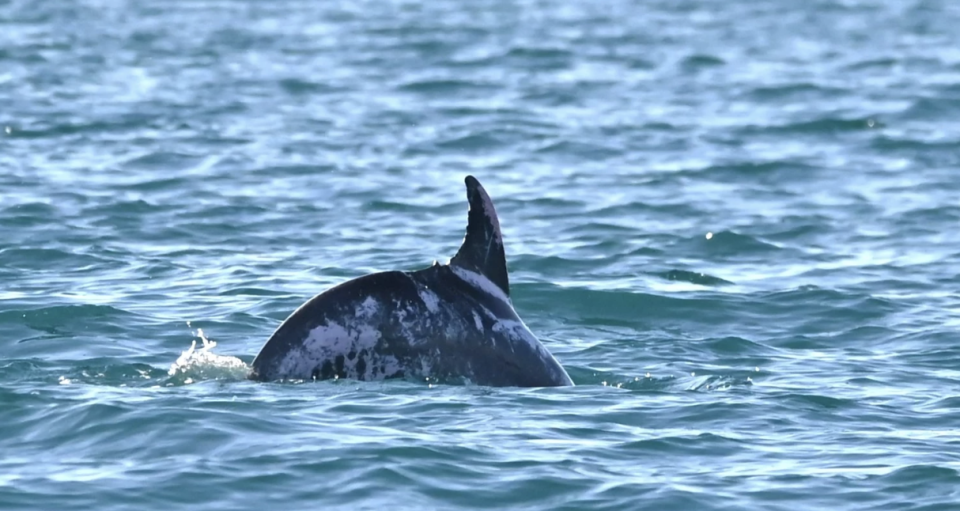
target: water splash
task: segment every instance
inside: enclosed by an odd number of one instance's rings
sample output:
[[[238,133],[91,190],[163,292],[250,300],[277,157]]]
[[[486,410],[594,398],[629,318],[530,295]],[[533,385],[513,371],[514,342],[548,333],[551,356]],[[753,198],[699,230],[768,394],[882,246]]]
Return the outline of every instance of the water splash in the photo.
[[[226,379],[230,380],[244,379],[249,372],[249,367],[237,357],[221,355],[212,352],[217,343],[207,338],[201,329],[197,329],[196,334],[202,340],[202,347],[197,350],[197,341],[193,340],[190,348],[182,353],[169,369],[168,373],[171,377],[171,383],[185,385],[206,380]]]

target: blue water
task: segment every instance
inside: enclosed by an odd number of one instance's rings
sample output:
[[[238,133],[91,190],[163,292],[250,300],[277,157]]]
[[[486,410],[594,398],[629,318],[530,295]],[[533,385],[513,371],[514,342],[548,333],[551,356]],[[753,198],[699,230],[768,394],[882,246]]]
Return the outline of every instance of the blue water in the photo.
[[[948,1],[753,1],[409,2],[2,0],[0,15],[0,509],[379,509],[960,510],[960,237],[960,3]],[[244,380],[245,368],[272,330],[304,300],[336,283],[377,270],[416,269],[454,255],[464,233],[466,173],[476,175],[494,198],[502,220],[515,308],[578,383],[574,388],[528,389],[443,385],[406,381],[264,384]],[[200,331],[217,345],[189,351]]]

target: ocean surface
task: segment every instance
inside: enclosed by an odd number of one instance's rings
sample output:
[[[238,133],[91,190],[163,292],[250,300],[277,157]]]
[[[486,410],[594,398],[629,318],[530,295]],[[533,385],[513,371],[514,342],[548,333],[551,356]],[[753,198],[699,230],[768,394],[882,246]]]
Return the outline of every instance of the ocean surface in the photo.
[[[244,1],[0,0],[0,510],[341,509],[959,510],[960,492],[960,3],[948,0],[775,2],[684,0],[516,1]],[[420,381],[259,383],[246,380],[247,365],[280,322],[305,300],[335,284],[373,271],[421,268],[455,254],[466,226],[465,174],[482,181],[500,212],[516,311],[573,376],[576,387],[533,389],[434,384]]]

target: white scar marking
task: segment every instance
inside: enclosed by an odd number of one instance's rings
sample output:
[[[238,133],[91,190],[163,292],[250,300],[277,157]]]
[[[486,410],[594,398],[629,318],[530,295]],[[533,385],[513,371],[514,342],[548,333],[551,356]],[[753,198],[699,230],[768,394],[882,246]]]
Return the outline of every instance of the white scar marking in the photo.
[[[425,304],[428,310],[435,313],[439,310],[439,297],[433,292],[427,288],[423,288],[423,289],[419,291],[419,295]]]
[[[506,320],[500,319],[492,327],[492,332],[515,341],[509,343],[511,351],[515,351],[515,346],[517,341],[521,341],[534,349],[541,357],[552,361],[553,357],[526,326],[522,321],[514,320]],[[496,339],[496,336],[492,336],[491,339]]]
[[[498,240],[502,239],[499,222],[492,201],[481,186],[478,186],[478,190],[481,194],[483,204],[484,214],[493,227],[495,232],[495,239]]]
[[[420,360],[421,370],[421,374],[428,376],[432,374],[432,360],[428,360],[427,357],[421,357]]]
[[[380,306],[378,302],[371,296],[366,298],[355,310],[355,314],[357,318],[370,318],[379,310]]]
[[[369,325],[361,323],[349,329],[339,324],[331,322],[317,327],[310,331],[299,348],[291,350],[284,356],[279,365],[283,373],[300,378],[309,378],[312,371],[325,362],[342,355],[344,363],[343,370],[349,378],[377,379],[394,374],[401,369],[399,361],[391,355],[379,355],[373,351],[381,336],[380,331]],[[357,371],[357,363],[361,358],[359,354],[364,349],[368,355],[364,360],[366,366],[362,374]],[[385,374],[375,374],[374,369],[384,365]],[[352,352],[355,354],[352,360],[346,355]],[[369,305],[376,305],[375,301]]]
[[[477,288],[509,304],[510,302],[509,298],[500,287],[495,284],[485,276],[470,270],[465,269],[455,265],[451,265],[450,268],[458,277]]]
[[[395,299],[393,302],[394,315],[397,317],[398,321],[402,324],[406,324],[406,318],[409,312],[408,308],[401,308],[401,302],[399,299]]]

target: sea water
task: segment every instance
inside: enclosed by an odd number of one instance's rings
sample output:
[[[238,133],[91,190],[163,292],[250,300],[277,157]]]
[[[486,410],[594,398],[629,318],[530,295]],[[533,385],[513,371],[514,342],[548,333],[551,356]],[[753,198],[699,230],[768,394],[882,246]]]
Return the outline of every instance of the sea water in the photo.
[[[960,510],[960,390],[960,3],[944,0],[767,2],[649,1],[244,1],[0,0],[0,508],[82,510],[269,509]],[[307,299],[331,286],[376,270],[414,270],[454,255],[467,225],[463,176],[478,176],[496,203],[504,233],[514,306],[523,320],[570,372],[576,388],[494,388],[411,381],[256,383],[245,379],[247,365],[280,322]]]

